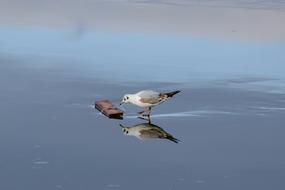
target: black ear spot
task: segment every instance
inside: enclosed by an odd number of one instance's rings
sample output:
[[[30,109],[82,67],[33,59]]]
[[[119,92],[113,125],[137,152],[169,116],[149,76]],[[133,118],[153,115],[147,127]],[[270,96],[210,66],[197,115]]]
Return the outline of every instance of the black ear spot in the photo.
[[[126,131],[126,134],[128,134],[128,131]]]
[[[126,98],[129,99],[128,95]]]

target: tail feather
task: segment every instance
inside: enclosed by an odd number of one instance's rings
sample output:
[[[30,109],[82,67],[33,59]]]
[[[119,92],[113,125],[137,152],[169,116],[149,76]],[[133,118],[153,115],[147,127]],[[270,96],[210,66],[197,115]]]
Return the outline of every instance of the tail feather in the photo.
[[[176,90],[178,91],[168,92],[170,93],[165,93],[167,97],[172,97],[178,93],[182,91]]]
[[[168,136],[167,139],[175,143],[179,143],[181,141],[177,139],[172,136]]]

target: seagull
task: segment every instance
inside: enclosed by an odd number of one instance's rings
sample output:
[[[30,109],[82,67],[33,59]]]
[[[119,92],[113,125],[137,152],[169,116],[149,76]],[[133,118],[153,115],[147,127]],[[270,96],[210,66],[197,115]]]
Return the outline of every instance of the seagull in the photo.
[[[134,94],[128,94],[124,95],[120,105],[128,103],[131,103],[140,107],[144,108],[144,110],[137,113],[143,116],[147,116],[149,117],[150,116],[151,108],[155,106],[160,104],[165,101],[170,97],[172,97],[181,91],[179,91],[179,90],[166,93],[162,93],[151,90],[142,90],[144,91],[140,91]],[[148,112],[148,114],[146,115],[143,114],[146,112]]]
[[[153,139],[167,139],[173,142],[177,143],[180,141],[174,137],[170,134],[168,133],[160,127],[156,125],[149,123],[141,123],[143,124],[138,124],[131,127],[126,127],[120,124],[120,125],[122,128],[123,133],[128,136],[134,136],[142,140]]]

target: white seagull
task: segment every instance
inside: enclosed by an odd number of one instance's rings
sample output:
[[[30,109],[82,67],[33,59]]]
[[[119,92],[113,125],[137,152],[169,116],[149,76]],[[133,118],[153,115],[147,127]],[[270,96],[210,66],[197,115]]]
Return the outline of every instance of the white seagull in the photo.
[[[165,101],[170,97],[172,97],[176,94],[180,92],[181,91],[174,91],[166,93],[162,93],[151,90],[142,90],[144,91],[140,91],[134,94],[125,94],[120,104],[121,105],[125,103],[131,103],[140,107],[144,108],[144,110],[140,112],[137,112],[143,116],[150,116],[151,108],[155,106],[160,104]],[[148,114],[146,115],[142,115],[146,112],[148,112]]]
[[[167,132],[160,127],[156,125],[149,123],[141,123],[143,124],[138,124],[131,127],[126,127],[120,124],[120,125],[122,128],[123,133],[128,136],[133,136],[138,138],[142,140],[153,139],[167,139],[173,142],[178,143],[180,140],[177,139]]]

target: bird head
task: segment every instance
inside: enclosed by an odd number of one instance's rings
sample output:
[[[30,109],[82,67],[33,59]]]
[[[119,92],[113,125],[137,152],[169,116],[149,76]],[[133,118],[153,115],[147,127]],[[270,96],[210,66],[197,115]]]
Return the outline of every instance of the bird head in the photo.
[[[128,103],[130,103],[130,96],[131,95],[128,94],[124,95],[124,96],[120,104],[120,105]]]
[[[124,135],[129,135],[129,128],[124,126],[121,124],[120,125],[122,129],[122,133],[123,131]]]

